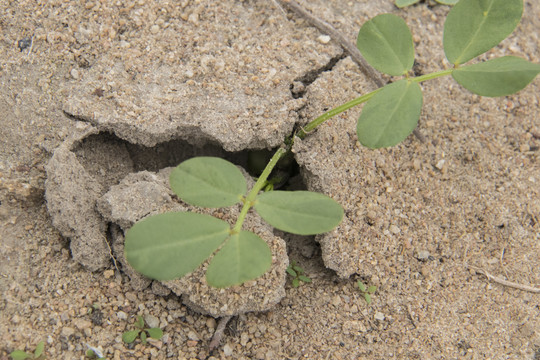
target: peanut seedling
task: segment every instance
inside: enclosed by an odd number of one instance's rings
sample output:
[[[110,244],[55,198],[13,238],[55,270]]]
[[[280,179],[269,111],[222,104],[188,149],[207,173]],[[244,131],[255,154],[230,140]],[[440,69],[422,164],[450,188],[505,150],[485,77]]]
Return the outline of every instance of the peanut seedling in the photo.
[[[452,68],[416,77],[409,76],[414,62],[414,50],[411,31],[400,17],[390,14],[379,15],[365,23],[359,31],[357,42],[358,48],[368,62],[379,71],[399,78],[387,85],[326,112],[286,139],[284,146],[278,149],[266,166],[252,189],[248,192],[245,178],[236,166],[220,158],[204,157],[188,159],[173,170],[170,176],[170,186],[182,201],[195,206],[217,208],[241,204],[242,208],[234,226],[214,217],[191,212],[173,212],[151,216],[135,224],[126,234],[125,251],[128,262],[140,273],[157,280],[169,280],[182,277],[196,269],[211,256],[205,278],[209,285],[222,288],[238,285],[261,276],[271,267],[271,252],[266,242],[253,232],[242,230],[242,225],[251,207],[274,228],[295,234],[310,235],[328,232],[337,226],[343,218],[343,210],[339,204],[325,195],[306,191],[262,191],[268,184],[267,179],[279,160],[289,153],[296,138],[302,139],[327,120],[357,105],[367,102],[357,122],[356,132],[359,142],[370,149],[394,146],[404,140],[416,128],[423,104],[421,82],[450,74],[462,87],[478,95],[494,97],[516,93],[529,84],[540,72],[540,65],[515,56],[507,56],[478,63],[465,65],[469,61],[491,49],[513,32],[522,17],[523,0],[460,0],[450,11],[445,22],[443,38],[444,52]]]
[[[152,328],[146,328],[144,320],[142,316],[137,316],[137,320],[134,325],[135,325],[136,329],[134,330],[127,331],[122,334],[122,340],[129,344],[135,341],[138,336],[143,344],[147,344],[147,338],[149,337],[157,340],[161,339],[163,335],[163,331],[159,328],[156,327]]]
[[[37,345],[33,353],[28,353],[24,351],[20,350],[16,350],[10,353],[9,356],[14,360],[36,359],[44,359],[44,345],[45,345],[44,341],[40,341]]]

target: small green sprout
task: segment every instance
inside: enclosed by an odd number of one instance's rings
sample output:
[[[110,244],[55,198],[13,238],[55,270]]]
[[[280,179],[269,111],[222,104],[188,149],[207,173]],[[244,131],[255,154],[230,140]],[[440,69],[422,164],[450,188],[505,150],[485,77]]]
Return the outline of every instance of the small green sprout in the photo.
[[[292,281],[292,286],[297,289],[300,285],[300,281],[307,283],[311,283],[312,280],[308,277],[309,276],[304,275],[304,269],[302,268],[293,260],[285,271],[293,278]]]
[[[124,332],[122,336],[123,341],[129,344],[135,341],[137,337],[140,337],[142,343],[145,344],[147,343],[147,338],[149,337],[158,340],[163,336],[163,331],[159,328],[146,328],[144,320],[142,316],[137,316],[137,320],[135,324],[136,329]]]
[[[43,359],[44,357],[44,345],[45,345],[44,341],[42,341],[37,344],[35,351],[33,353],[28,353],[24,351],[20,350],[16,350],[10,353],[9,356],[14,360],[36,359]]]
[[[372,285],[368,287],[362,282],[358,279],[357,284],[357,285],[360,291],[363,295],[368,305],[372,302],[371,295],[372,295],[376,292],[377,288],[376,286]]]
[[[396,0],[395,3],[399,8],[401,8],[415,4],[419,2],[421,0]],[[434,0],[438,3],[445,5],[454,5],[460,0]]]

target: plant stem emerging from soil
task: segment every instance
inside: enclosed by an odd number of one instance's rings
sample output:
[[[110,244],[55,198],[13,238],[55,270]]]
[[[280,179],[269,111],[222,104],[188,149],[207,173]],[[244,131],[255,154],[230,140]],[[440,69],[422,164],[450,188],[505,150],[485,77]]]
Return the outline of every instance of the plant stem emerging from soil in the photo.
[[[268,178],[274,168],[278,162],[289,150],[283,148],[279,148],[269,161],[262,173],[253,187],[244,200],[244,204],[242,208],[237,221],[234,227],[231,231],[232,234],[236,234],[240,232],[244,221],[247,214],[249,210],[254,204],[255,199],[257,195],[262,189],[265,185]]]

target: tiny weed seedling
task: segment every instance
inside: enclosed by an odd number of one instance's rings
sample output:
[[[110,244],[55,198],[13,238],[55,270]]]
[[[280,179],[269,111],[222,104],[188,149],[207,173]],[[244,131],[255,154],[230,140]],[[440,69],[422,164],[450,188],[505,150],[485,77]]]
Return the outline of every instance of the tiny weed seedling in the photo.
[[[238,285],[261,276],[270,268],[272,255],[267,243],[253,232],[242,230],[243,223],[251,207],[273,227],[293,234],[312,235],[331,231],[341,222],[344,212],[338,203],[323,194],[305,191],[260,191],[272,189],[267,180],[278,161],[290,152],[296,138],[303,139],[310,132],[329,119],[359,104],[366,103],[358,120],[356,131],[359,142],[370,149],[394,146],[404,140],[416,128],[424,100],[419,83],[449,74],[464,88],[478,95],[494,97],[512,94],[526,87],[540,72],[540,65],[514,56],[507,56],[478,63],[465,65],[469,61],[491,49],[513,32],[522,17],[523,0],[460,0],[450,11],[444,24],[443,47],[451,68],[417,77],[409,76],[414,62],[414,50],[411,32],[403,19],[393,14],[382,14],[366,22],[360,29],[356,45],[364,57],[374,68],[386,74],[398,77],[394,82],[339,106],[323,114],[289,137],[270,159],[254,186],[248,191],[244,176],[234,164],[219,158],[209,157],[193,158],[183,162],[170,173],[170,186],[182,201],[195,206],[217,208],[241,204],[241,210],[234,226],[214,217],[193,212],[171,212],[147,217],[127,231],[125,241],[125,255],[132,267],[148,277],[159,280],[170,280],[181,277],[193,271],[210,257],[205,279],[210,286],[222,288]]]
[[[136,329],[134,330],[127,331],[122,334],[122,340],[128,344],[133,343],[138,336],[140,338],[142,343],[145,344],[147,343],[147,338],[149,337],[157,340],[161,339],[163,335],[163,331],[159,328],[146,328],[144,320],[142,316],[137,316],[137,320],[134,325],[135,325]]]
[[[421,1],[419,0],[396,0],[395,3],[399,8],[401,8],[415,4]],[[438,3],[445,5],[454,5],[460,0],[434,0]]]
[[[44,359],[44,345],[45,345],[44,341],[42,341],[37,344],[36,348],[33,353],[28,353],[24,351],[20,350],[16,350],[10,353],[9,356],[14,360],[36,359]]]
[[[367,304],[370,304],[372,300],[371,297],[376,291],[377,287],[372,285],[368,287],[362,282],[358,279],[357,284],[359,291],[362,293]]]
[[[294,288],[298,288],[300,286],[300,282],[311,283],[312,280],[307,276],[304,273],[304,269],[302,268],[293,260],[286,270],[288,274],[292,277],[292,285]]]

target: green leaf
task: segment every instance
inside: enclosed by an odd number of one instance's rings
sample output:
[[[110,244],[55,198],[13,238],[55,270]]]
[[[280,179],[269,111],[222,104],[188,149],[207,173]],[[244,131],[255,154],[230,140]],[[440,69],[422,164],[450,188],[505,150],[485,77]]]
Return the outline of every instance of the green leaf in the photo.
[[[160,280],[170,280],[181,277],[195,269],[218,248],[229,235],[229,224],[212,216],[188,212],[170,212],[149,217],[137,223],[127,232],[125,242],[125,250],[126,258],[132,267],[139,272],[150,278]]]
[[[298,278],[294,278],[292,281],[292,285],[294,288],[298,288],[300,284],[300,280]]]
[[[124,332],[122,335],[122,340],[126,343],[132,343],[136,339],[139,334],[140,330],[132,330],[130,331]]]
[[[173,191],[184,201],[189,204],[197,206],[213,208],[231,206],[239,202],[245,194],[247,190],[246,180],[240,170],[233,164],[223,159],[214,157],[196,157],[183,162],[172,171],[170,175],[170,184]]]
[[[277,229],[300,235],[310,235],[322,233],[330,231],[340,223],[343,217],[343,210],[340,204],[328,196],[318,193],[306,191],[274,191],[259,194],[254,207],[260,216]]]
[[[306,283],[310,283],[312,282],[311,278],[308,277],[304,275],[300,275],[299,274],[298,279]]]
[[[397,7],[401,8],[415,4],[419,2],[421,0],[396,0],[395,3]]]
[[[377,288],[378,287],[371,285],[373,286],[369,286],[367,290],[367,292],[371,294],[375,293],[375,292]]]
[[[150,328],[146,330],[151,338],[156,339],[158,340],[162,338],[163,334],[163,333],[162,329],[158,328]]]
[[[521,58],[510,56],[497,58],[484,62],[462,67],[455,69],[452,73],[453,78],[461,85],[470,91],[479,95],[493,97],[509,95],[518,92],[529,84],[540,72],[540,64],[531,63]]]
[[[422,93],[420,87],[417,83],[408,81],[404,79],[394,83],[385,86],[370,99],[364,107],[357,124],[357,135],[361,144],[370,148],[378,148],[394,146],[404,140],[414,129],[417,125],[422,106]]]
[[[439,3],[445,5],[454,5],[460,0],[435,0]]]
[[[146,339],[147,341],[147,335],[146,331],[141,331],[140,336],[140,337],[142,344],[146,344],[147,343]]]
[[[135,326],[140,329],[143,329],[145,324],[144,321],[143,317],[139,315],[138,314],[137,319],[135,323]]]
[[[297,277],[298,275],[294,269],[290,266],[286,269],[286,272],[293,277]]]
[[[369,304],[371,303],[371,297],[369,293],[364,293],[364,297],[368,305]]]
[[[455,65],[462,64],[494,47],[512,33],[521,19],[523,8],[523,0],[461,0],[449,11],[444,27],[443,41],[445,53],[448,60]]]
[[[206,277],[208,284],[214,287],[223,288],[241,284],[247,281],[255,279],[261,276],[270,268],[272,255],[267,243],[254,233],[247,231],[241,231],[240,233],[231,235],[227,241],[219,251],[212,259],[207,270]]]
[[[360,291],[365,292],[366,290],[366,286],[360,281],[358,281],[357,284]]]
[[[21,350],[15,350],[9,354],[12,358],[14,360],[22,360],[33,357],[32,356],[32,355],[25,352]]]
[[[383,14],[375,17],[364,24],[360,29],[357,40],[357,46],[364,57],[374,68],[384,73],[396,76],[404,74],[413,67],[414,59],[414,50],[411,32],[403,19],[393,14]]]
[[[43,353],[44,349],[44,345],[45,345],[44,341],[42,341],[38,343],[34,352],[34,358],[39,358]]]

